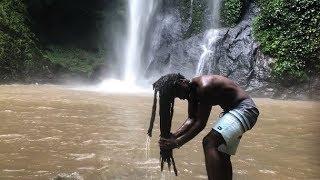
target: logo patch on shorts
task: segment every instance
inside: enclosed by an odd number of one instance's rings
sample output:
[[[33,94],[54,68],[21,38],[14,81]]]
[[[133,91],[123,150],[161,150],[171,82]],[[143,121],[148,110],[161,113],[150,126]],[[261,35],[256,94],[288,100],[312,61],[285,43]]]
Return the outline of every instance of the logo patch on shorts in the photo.
[[[219,129],[217,130],[222,130],[222,127],[220,126],[216,127]]]

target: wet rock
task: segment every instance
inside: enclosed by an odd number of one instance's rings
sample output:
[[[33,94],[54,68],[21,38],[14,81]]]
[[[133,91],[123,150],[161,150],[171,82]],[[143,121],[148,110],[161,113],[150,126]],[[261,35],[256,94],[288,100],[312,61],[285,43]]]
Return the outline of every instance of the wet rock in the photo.
[[[146,70],[146,77],[150,77],[151,74],[155,74],[156,78],[162,75],[169,73],[177,73],[179,72],[183,74],[188,77],[192,77],[194,74],[196,69],[194,68],[197,66],[199,58],[201,55],[201,48],[198,43],[201,42],[203,38],[203,33],[196,36],[194,36],[186,40],[179,41],[174,43],[167,47],[163,47],[157,50],[155,54],[153,59],[149,65]]]
[[[206,47],[209,55],[205,60],[201,74],[218,74],[228,77],[236,82],[253,96],[278,98],[283,99],[291,98],[304,100],[309,99],[320,99],[320,79],[315,77],[302,84],[285,87],[274,81],[271,76],[271,65],[274,60],[270,57],[263,54],[260,49],[259,43],[254,40],[252,28],[252,20],[258,14],[259,10],[255,4],[251,3],[242,20],[234,27],[218,29],[218,33],[215,38],[215,43],[212,43],[210,47]],[[158,38],[162,39],[153,51],[153,56],[149,60],[149,64],[146,69],[145,76],[152,81],[167,73],[180,73],[186,76],[187,78],[191,78],[196,75],[196,70],[201,56],[204,51],[204,43],[208,39],[207,35],[213,30],[208,30],[193,36],[187,39],[183,39],[180,32],[184,25],[179,19],[179,14],[175,11],[171,9],[171,13],[173,20],[163,28]],[[172,34],[166,32],[173,28]]]
[[[262,78],[266,79],[270,76],[268,71],[259,68],[264,68],[271,69],[267,67],[268,63],[262,63],[262,66],[256,66],[258,59],[261,57],[257,55],[258,45],[254,40],[252,36],[252,31],[251,24],[254,13],[255,6],[253,5],[248,12],[243,21],[242,21],[236,26],[232,28],[223,28],[218,30],[219,32],[216,38],[216,43],[209,47],[210,55],[206,60],[202,74],[218,74],[226,76],[238,82],[241,86],[254,88],[263,86],[263,84],[257,82]],[[188,77],[194,76],[202,53],[203,53],[203,45],[205,40],[206,34],[213,30],[208,30],[205,32],[199,34],[188,39],[179,41],[158,49],[155,53],[153,59],[147,68],[146,75],[153,74],[155,73],[158,76],[168,73],[179,72]],[[249,83],[253,80],[257,83]]]

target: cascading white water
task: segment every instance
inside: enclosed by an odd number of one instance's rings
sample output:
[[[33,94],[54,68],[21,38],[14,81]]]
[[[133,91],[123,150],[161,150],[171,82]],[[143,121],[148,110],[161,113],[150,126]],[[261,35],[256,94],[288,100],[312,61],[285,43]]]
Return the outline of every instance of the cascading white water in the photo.
[[[92,87],[79,88],[86,90],[101,91],[111,93],[137,93],[144,94],[152,91],[145,87],[141,87],[137,85],[138,72],[140,67],[140,63],[143,59],[143,50],[147,37],[146,37],[148,29],[149,28],[151,19],[156,9],[157,4],[157,0],[127,0],[128,5],[127,12],[127,28],[125,38],[123,42],[123,47],[125,47],[123,51],[119,50],[116,52],[118,61],[121,61],[124,57],[124,64],[120,73],[122,77],[121,79],[106,79],[102,82],[96,86]],[[115,37],[121,39],[121,37]]]
[[[218,30],[216,29],[210,29],[206,34],[204,39],[204,43],[205,44],[201,45],[203,51],[200,57],[197,68],[196,73],[197,76],[201,75],[205,67],[205,64],[207,60],[211,55],[211,54],[215,51],[210,49],[212,46],[216,41],[218,33]]]
[[[196,73],[197,76],[201,75],[203,73],[206,63],[211,55],[213,52],[214,54],[214,50],[215,49],[211,50],[212,46],[216,41],[218,36],[218,32],[219,32],[217,28],[219,27],[220,14],[220,10],[221,0],[212,0],[211,3],[212,4],[209,4],[211,11],[212,20],[211,25],[212,29],[211,29],[208,31],[206,33],[204,37],[203,43],[201,46],[203,51],[200,57],[197,68]]]
[[[130,83],[135,83],[137,76],[141,59],[142,59],[143,48],[145,43],[148,26],[150,25],[150,17],[152,17],[156,4],[153,0],[128,0],[128,12],[129,10],[127,38],[125,56],[124,77],[124,81]]]
[[[212,0],[210,6],[212,18],[212,28],[215,29],[219,27],[220,23],[219,24],[220,16],[220,11],[221,1],[223,0]]]

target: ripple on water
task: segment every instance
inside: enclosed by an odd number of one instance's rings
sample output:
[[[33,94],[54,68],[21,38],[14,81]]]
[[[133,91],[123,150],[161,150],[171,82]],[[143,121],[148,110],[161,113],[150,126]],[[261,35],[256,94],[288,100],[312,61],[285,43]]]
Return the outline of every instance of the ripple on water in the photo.
[[[40,174],[49,173],[49,171],[41,170],[37,171],[36,173]]]
[[[145,161],[139,161],[134,163],[136,164],[140,167],[138,168],[149,169],[156,169],[160,168],[160,167],[159,163],[160,165],[159,159],[154,158],[150,158],[152,159],[149,159]]]
[[[57,176],[52,178],[52,180],[84,180],[84,179],[78,172],[74,172],[70,174],[62,173],[58,174]]]
[[[3,172],[10,172],[8,173],[13,172],[23,172],[26,170],[24,169],[4,169]]]
[[[12,113],[14,111],[7,109],[2,111],[2,112],[8,113]]]
[[[19,138],[23,138],[24,136],[25,135],[17,134],[2,134],[4,135],[0,135],[0,139],[6,139]]]
[[[82,167],[76,168],[79,170],[89,170],[90,171],[95,170],[95,167],[89,166],[91,167]]]
[[[110,146],[119,146],[128,144],[130,142],[124,141],[110,140],[101,140],[99,141],[100,145],[104,145],[109,147]]]
[[[39,139],[37,140],[40,141],[45,141],[58,140],[60,139],[60,137],[54,136],[52,137],[47,137]]]
[[[81,142],[81,145],[88,145],[93,143],[95,141],[91,140],[89,140]]]
[[[248,174],[248,171],[246,170],[236,170],[235,173],[237,174],[244,175]]]
[[[263,169],[258,171],[261,173],[268,174],[277,174],[277,171],[270,170],[266,169]]]
[[[51,110],[56,109],[52,107],[40,106],[35,109],[44,110]]]
[[[199,175],[194,177],[197,179],[205,179],[209,178],[205,175]]]
[[[90,153],[80,154],[70,153],[72,154],[68,154],[74,159],[80,161],[86,159],[90,159],[95,157],[96,155],[94,153]]]

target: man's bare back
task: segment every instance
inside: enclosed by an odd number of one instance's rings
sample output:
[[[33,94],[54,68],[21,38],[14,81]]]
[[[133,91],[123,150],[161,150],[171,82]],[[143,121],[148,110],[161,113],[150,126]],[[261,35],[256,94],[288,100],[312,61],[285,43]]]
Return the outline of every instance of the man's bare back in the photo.
[[[196,101],[213,106],[218,104],[222,109],[226,110],[230,109],[236,105],[241,101],[249,97],[244,90],[242,90],[236,83],[231,80],[222,76],[216,75],[204,75],[206,76],[201,76],[193,78],[191,82],[195,88],[194,92],[189,100],[190,101]]]

